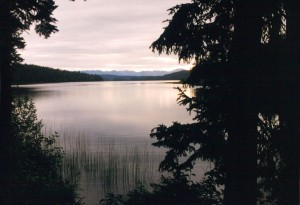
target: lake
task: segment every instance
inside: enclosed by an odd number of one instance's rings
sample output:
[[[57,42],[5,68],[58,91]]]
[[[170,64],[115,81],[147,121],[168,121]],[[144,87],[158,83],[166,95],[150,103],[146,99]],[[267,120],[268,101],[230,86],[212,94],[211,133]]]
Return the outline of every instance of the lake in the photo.
[[[106,81],[102,82],[61,83],[25,85],[19,86],[17,94],[21,96],[29,96],[36,105],[38,118],[44,122],[44,132],[49,135],[55,131],[60,136],[57,142],[65,151],[64,167],[66,173],[75,176],[80,173],[79,180],[82,194],[85,198],[85,202],[89,205],[97,204],[102,197],[108,192],[124,194],[135,187],[137,183],[148,184],[152,182],[157,182],[161,175],[158,171],[159,162],[163,159],[165,150],[150,146],[153,141],[149,136],[152,129],[160,124],[170,125],[175,121],[183,123],[191,123],[193,117],[187,112],[186,108],[177,104],[178,92],[175,87],[182,86],[174,81]],[[203,174],[208,164],[202,163],[198,166],[199,175]],[[193,89],[187,89],[187,95],[193,95]]]

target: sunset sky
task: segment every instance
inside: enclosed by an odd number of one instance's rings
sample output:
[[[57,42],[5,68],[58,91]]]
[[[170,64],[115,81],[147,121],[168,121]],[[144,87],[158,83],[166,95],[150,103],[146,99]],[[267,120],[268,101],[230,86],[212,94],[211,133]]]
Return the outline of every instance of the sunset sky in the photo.
[[[152,52],[149,48],[152,42],[156,40],[163,31],[163,27],[168,25],[162,22],[169,18],[167,9],[168,9],[178,4],[190,2],[190,0],[89,0],[85,1],[81,0],[77,0],[74,2],[67,0],[56,0],[58,8],[53,15],[59,20],[57,24],[59,32],[52,35],[48,40],[40,37],[32,31],[23,35],[27,44],[26,49],[20,53],[25,60],[24,63],[33,64],[71,70],[132,70],[136,71],[149,70],[173,70],[179,68],[189,69],[191,65],[179,63],[176,56],[159,55]]]

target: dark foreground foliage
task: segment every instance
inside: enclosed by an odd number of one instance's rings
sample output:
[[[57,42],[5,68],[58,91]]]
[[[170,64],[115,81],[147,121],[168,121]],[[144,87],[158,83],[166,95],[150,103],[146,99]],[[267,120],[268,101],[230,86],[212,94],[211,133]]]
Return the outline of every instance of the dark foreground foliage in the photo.
[[[156,184],[151,184],[151,191],[142,185],[137,186],[137,188],[132,191],[130,191],[127,195],[107,194],[105,199],[100,200],[100,205],[195,205],[193,204],[202,205],[220,205],[222,200],[221,198],[222,194],[222,189],[216,185],[215,179],[213,171],[211,173],[207,173],[203,181],[199,183],[194,182],[190,180],[188,176],[182,173],[173,173],[173,177],[161,177],[160,183]]]
[[[180,92],[179,103],[188,106],[188,111],[195,112],[195,122],[191,124],[185,124],[175,123],[169,127],[162,125],[152,131],[151,136],[157,139],[155,146],[167,148],[166,156],[159,168],[167,171],[192,169],[197,159],[206,160],[213,162],[222,160],[225,177],[224,205],[279,204],[277,205],[299,204],[299,124],[300,120],[299,101],[299,67],[300,63],[299,59],[300,42],[299,33],[300,5],[299,1],[289,0],[284,1],[232,0],[193,0],[189,3],[180,4],[168,10],[172,18],[167,20],[168,24],[161,35],[151,46],[152,50],[161,54],[177,54],[179,61],[194,62],[194,66],[187,84],[195,88],[195,95],[191,97],[187,96],[184,92]]]
[[[59,136],[56,134],[48,137],[43,135],[41,131],[43,125],[41,121],[37,119],[36,110],[32,101],[27,99],[16,99],[13,103],[12,121],[14,134],[16,138],[16,143],[13,151],[14,157],[12,179],[11,183],[9,187],[12,196],[10,200],[10,204],[52,204],[68,204],[73,205],[82,204],[79,196],[77,193],[77,182],[71,179],[65,179],[62,174],[62,167],[63,151],[59,148],[55,146],[55,138]]]

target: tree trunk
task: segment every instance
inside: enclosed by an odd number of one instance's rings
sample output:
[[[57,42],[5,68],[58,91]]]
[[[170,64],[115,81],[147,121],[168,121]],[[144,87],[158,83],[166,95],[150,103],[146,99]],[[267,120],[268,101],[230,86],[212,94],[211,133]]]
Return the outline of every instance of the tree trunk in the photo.
[[[281,72],[283,77],[282,84],[282,91],[283,101],[280,119],[283,126],[285,136],[284,140],[286,145],[283,149],[283,156],[285,164],[285,167],[279,178],[280,182],[279,205],[300,205],[299,196],[299,182],[300,151],[299,147],[300,143],[299,137],[300,133],[300,34],[300,0],[286,0],[287,16],[287,53],[286,57],[287,61],[286,66]]]
[[[259,1],[251,0],[238,1],[235,8],[234,34],[231,51],[230,65],[232,81],[230,89],[230,95],[229,125],[228,150],[228,154],[225,158],[226,174],[226,178],[224,202],[225,205],[255,205],[257,200],[257,123],[258,117],[256,99],[256,94],[257,62],[256,62],[258,50],[260,47],[262,22],[261,15],[259,8]]]
[[[0,187],[0,204],[10,204],[11,200],[11,196],[10,187],[12,183],[13,159],[13,150],[14,140],[12,132],[11,121],[12,100],[11,87],[11,60],[13,50],[12,43],[12,33],[10,11],[10,1],[1,1],[0,6],[0,79],[1,84],[0,91],[0,130]]]

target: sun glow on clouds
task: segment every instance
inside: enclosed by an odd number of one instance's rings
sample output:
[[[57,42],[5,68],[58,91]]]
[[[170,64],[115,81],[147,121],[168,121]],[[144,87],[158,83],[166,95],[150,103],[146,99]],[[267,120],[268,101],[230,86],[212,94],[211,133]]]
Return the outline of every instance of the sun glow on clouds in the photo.
[[[41,38],[32,31],[23,35],[27,44],[26,49],[20,53],[27,63],[35,64],[46,66],[71,70],[88,70],[92,69],[111,70],[170,70],[180,68],[189,68],[192,66],[181,63],[180,65],[176,56],[171,56],[154,54],[149,48],[152,42],[156,40],[163,31],[164,24],[162,22],[169,18],[167,10],[177,4],[191,2],[188,0],[115,0],[87,0],[89,1],[77,0],[74,2],[67,0],[57,0],[56,2],[59,7],[55,12],[54,15],[58,20],[57,26],[60,31],[46,40]]]

